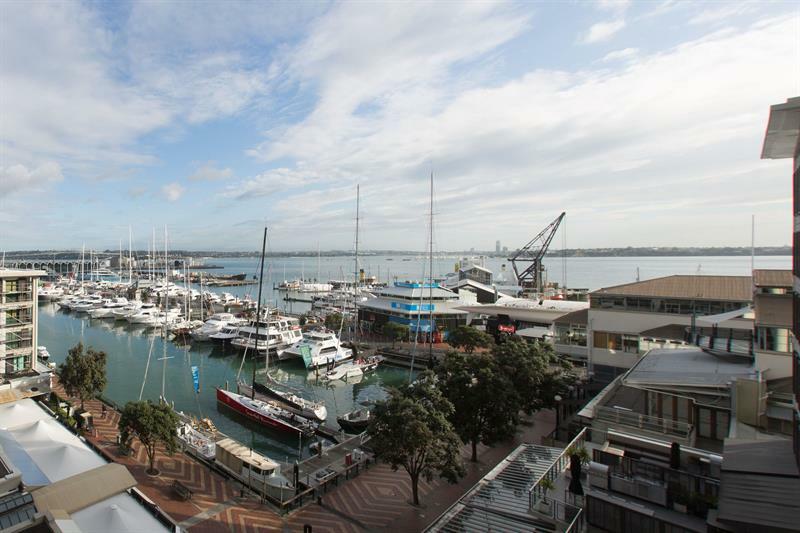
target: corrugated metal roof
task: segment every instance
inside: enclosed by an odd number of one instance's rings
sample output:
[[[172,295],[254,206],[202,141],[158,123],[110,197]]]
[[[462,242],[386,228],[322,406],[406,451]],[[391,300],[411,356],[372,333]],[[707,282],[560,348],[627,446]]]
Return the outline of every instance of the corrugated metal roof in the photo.
[[[768,287],[791,288],[793,284],[793,275],[791,270],[778,270],[758,269],[753,271],[753,278],[755,286],[760,287]]]
[[[587,308],[568,313],[554,320],[554,323],[561,324],[569,324],[584,325],[588,324],[588,315],[589,309]]]
[[[761,474],[770,474],[794,477],[798,477],[798,469],[795,463],[791,439],[776,438],[775,440],[755,440],[729,439],[725,441],[722,469],[724,471]]]
[[[748,276],[715,276],[693,275],[675,275],[599,289],[589,294],[592,296],[602,296],[609,295],[655,297],[668,298],[747,302],[751,301],[753,296],[752,283],[752,278]]]
[[[461,532],[466,531],[537,531],[535,525],[541,522],[537,515],[530,510],[529,491],[558,459],[563,450],[539,445],[522,444],[501,463],[490,472],[452,508],[435,522],[427,531]]]
[[[749,361],[718,357],[699,349],[655,349],[648,352],[624,375],[623,383],[627,385],[642,386],[676,385],[687,386],[710,386],[723,387],[737,378],[755,376],[755,370]]]
[[[719,520],[748,524],[754,527],[753,531],[767,527],[782,528],[788,531],[795,531],[800,523],[800,478],[722,471],[718,501],[718,515]]]

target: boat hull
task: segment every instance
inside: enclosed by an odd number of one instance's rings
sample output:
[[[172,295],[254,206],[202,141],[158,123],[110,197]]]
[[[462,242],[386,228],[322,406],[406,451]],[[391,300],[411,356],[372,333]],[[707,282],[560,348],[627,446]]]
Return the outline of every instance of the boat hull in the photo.
[[[238,413],[265,426],[291,434],[303,433],[300,429],[279,419],[268,416],[255,410],[249,408],[236,400],[235,396],[228,392],[218,388],[216,391],[217,402],[223,404]]]

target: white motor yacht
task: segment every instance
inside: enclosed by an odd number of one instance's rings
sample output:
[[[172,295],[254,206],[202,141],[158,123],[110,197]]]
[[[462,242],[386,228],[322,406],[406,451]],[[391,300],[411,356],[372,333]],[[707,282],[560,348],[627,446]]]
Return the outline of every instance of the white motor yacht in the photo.
[[[92,309],[88,311],[90,317],[94,319],[99,318],[115,318],[114,311],[125,307],[129,305],[129,301],[124,297],[119,297],[106,301],[102,307]]]
[[[302,339],[303,335],[297,318],[280,316],[272,316],[267,320],[261,319],[258,324],[258,337],[256,341],[256,325],[255,320],[245,326],[240,327],[237,338],[232,340],[232,345],[240,349],[253,349],[257,347],[259,352],[279,350],[293,344]]]
[[[83,297],[79,295],[70,295],[60,299],[57,303],[58,307],[62,309],[69,310],[71,305],[75,303]]]
[[[220,332],[214,333],[209,335],[209,340],[216,342],[220,342],[224,343],[231,342],[239,336],[239,332],[240,326],[231,324],[221,328]]]
[[[64,294],[64,289],[58,286],[51,285],[47,286],[44,286],[38,289],[38,298],[44,300],[56,300],[62,298]]]
[[[81,300],[74,303],[70,306],[71,310],[78,313],[86,313],[91,310],[103,306],[106,301],[98,294],[94,294],[88,296]]]
[[[346,380],[349,378],[355,378],[363,376],[363,371],[360,366],[353,363],[345,363],[325,373],[322,377],[323,379],[332,381],[335,380]]]
[[[221,331],[225,326],[232,325],[242,325],[247,322],[238,318],[232,314],[223,312],[214,314],[205,321],[202,326],[196,329],[192,330],[190,334],[193,340],[200,341],[207,341],[211,340],[210,336]]]
[[[282,359],[301,358],[308,370],[319,367],[325,367],[331,365],[335,366],[352,358],[352,349],[341,347],[341,343],[334,332],[325,330],[313,330],[305,333],[303,339],[282,351],[279,356]]]
[[[148,317],[144,317],[139,323],[149,327],[161,327],[165,325],[165,323],[171,328],[177,325],[178,323],[183,321],[183,318],[181,310],[173,307],[166,312],[163,311],[159,311],[155,314]]]
[[[144,303],[140,301],[136,300],[137,301],[129,301],[129,305],[113,310],[112,314],[116,320],[124,320],[128,317],[133,315],[137,313],[142,309],[149,307],[155,307],[155,304],[151,303]]]
[[[136,324],[141,323],[145,323],[149,322],[151,318],[156,316],[159,312],[159,308],[156,308],[154,304],[151,304],[146,306],[144,305],[137,311],[130,315],[126,316],[126,320],[130,323]]]

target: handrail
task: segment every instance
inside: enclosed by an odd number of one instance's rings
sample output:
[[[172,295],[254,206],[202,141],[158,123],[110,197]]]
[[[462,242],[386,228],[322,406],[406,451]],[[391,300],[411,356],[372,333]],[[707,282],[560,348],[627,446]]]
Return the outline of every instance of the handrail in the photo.
[[[603,406],[599,406],[595,408],[595,415],[598,420],[610,421],[627,426],[664,434],[670,434],[682,438],[688,439],[693,432],[694,426],[686,422],[672,420],[639,413],[632,411]]]
[[[569,454],[575,447],[582,446],[586,440],[586,427],[584,427],[561,452],[554,462],[530,488],[528,491],[529,495],[529,507],[532,508],[538,500],[543,491],[540,488],[541,481],[546,478],[552,481],[563,471],[568,467]]]

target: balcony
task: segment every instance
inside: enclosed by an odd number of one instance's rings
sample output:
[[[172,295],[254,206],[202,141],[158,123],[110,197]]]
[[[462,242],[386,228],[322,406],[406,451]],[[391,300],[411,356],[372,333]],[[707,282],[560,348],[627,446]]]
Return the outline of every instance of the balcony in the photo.
[[[676,441],[684,445],[693,445],[695,433],[693,425],[685,422],[651,416],[624,409],[601,406],[596,406],[594,410],[594,421],[592,425],[593,429],[603,430],[617,426],[670,441]]]

